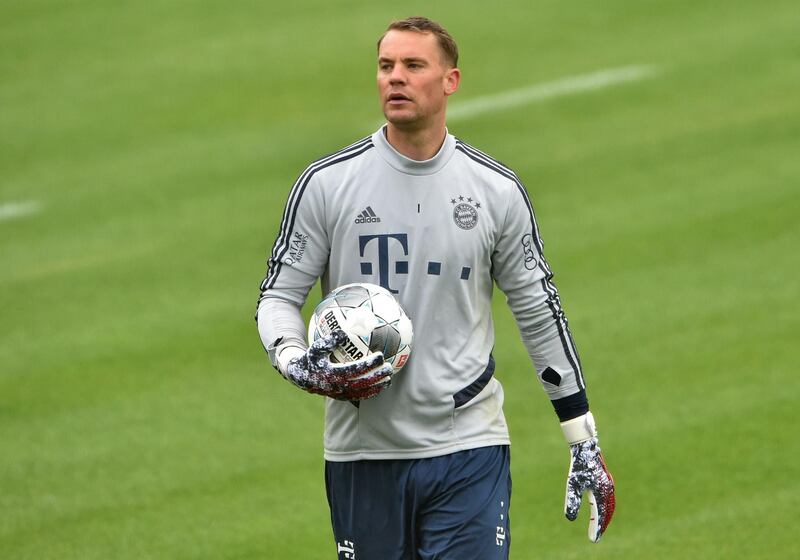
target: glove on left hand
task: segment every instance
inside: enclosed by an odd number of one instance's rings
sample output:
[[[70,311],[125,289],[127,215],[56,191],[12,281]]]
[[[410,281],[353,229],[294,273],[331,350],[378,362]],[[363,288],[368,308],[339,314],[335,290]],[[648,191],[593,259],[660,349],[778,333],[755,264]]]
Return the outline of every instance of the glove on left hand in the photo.
[[[589,538],[593,543],[598,541],[610,523],[615,509],[615,489],[613,479],[605,464],[596,437],[585,441],[571,445],[571,462],[567,482],[565,504],[565,514],[568,520],[573,521],[577,518],[584,490],[588,490],[591,512],[589,530]]]
[[[330,362],[330,355],[333,349],[347,341],[347,335],[341,330],[335,330],[328,336],[316,340],[304,354],[290,360],[285,368],[284,376],[297,386],[310,393],[319,394],[339,400],[355,401],[374,397],[388,387],[394,370],[390,363],[385,362],[381,352],[372,353],[357,361],[343,364]]]

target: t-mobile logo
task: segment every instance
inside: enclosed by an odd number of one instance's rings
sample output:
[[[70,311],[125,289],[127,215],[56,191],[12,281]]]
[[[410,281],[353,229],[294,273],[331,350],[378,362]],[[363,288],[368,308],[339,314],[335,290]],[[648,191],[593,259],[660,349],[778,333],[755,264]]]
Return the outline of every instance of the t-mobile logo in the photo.
[[[408,256],[408,236],[404,233],[396,233],[394,234],[386,234],[364,235],[359,236],[359,254],[363,259],[367,247],[371,241],[377,239],[378,273],[380,285],[392,293],[397,294],[398,290],[392,289],[389,284],[390,256],[390,240],[394,246],[399,245],[403,252],[403,256]],[[397,274],[408,274],[408,260],[394,260],[394,272]],[[368,261],[361,261],[361,273],[365,275],[369,275],[373,274],[373,263]]]

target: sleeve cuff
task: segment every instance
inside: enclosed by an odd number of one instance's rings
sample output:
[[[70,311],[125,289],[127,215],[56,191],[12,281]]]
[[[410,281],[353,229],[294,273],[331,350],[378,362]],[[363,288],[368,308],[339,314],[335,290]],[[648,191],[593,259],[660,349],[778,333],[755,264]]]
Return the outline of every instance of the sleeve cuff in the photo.
[[[578,392],[562,398],[551,401],[560,422],[565,422],[572,419],[586,414],[589,410],[589,405],[585,389],[583,389]]]

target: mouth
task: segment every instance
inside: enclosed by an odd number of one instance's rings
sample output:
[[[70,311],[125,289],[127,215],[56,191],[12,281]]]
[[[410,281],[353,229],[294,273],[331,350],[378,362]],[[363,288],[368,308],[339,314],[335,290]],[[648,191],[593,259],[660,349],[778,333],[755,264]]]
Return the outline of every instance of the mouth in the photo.
[[[399,104],[412,101],[411,99],[402,93],[395,92],[388,95],[387,100],[390,104]]]

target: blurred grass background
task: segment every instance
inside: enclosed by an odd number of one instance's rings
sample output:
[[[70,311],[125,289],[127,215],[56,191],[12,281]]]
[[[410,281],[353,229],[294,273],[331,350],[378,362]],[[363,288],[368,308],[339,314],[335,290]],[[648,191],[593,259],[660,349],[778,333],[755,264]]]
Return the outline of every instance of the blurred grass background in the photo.
[[[0,557],[9,559],[276,558],[322,559],[335,557],[322,480],[322,401],[294,389],[271,371],[252,320],[257,291],[289,188],[306,163],[370,133],[381,119],[374,86],[374,42],[391,19],[422,13],[442,22],[460,43],[464,81],[452,103],[607,68],[649,63],[659,70],[653,78],[454,121],[450,131],[512,166],[528,186],[581,356],[604,450],[618,484],[618,513],[602,544],[586,542],[586,515],[573,526],[561,517],[567,453],[551,407],[540,390],[502,296],[496,297],[498,376],[505,385],[513,446],[512,558],[787,558],[795,555],[791,506],[800,499],[800,447],[793,431],[800,388],[798,378],[800,199],[800,13],[795,2],[650,1],[408,2],[401,9],[360,0],[293,2],[5,0],[0,4],[0,205],[34,200],[40,213],[0,220]]]

